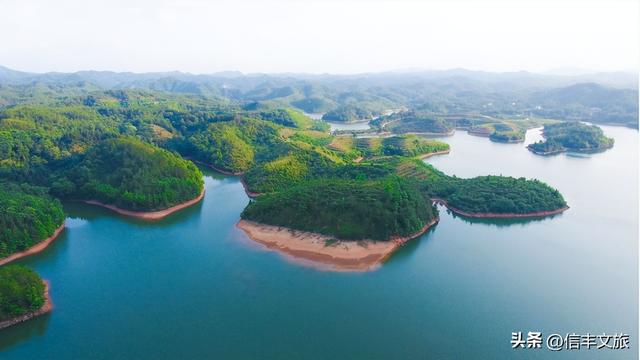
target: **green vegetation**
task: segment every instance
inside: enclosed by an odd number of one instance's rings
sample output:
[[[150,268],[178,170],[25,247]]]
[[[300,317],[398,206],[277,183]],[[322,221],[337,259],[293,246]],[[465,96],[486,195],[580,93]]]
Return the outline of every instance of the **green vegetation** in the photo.
[[[69,168],[63,168],[62,175],[55,178],[52,184],[52,192],[64,198],[95,200],[130,210],[143,211],[164,209],[197,197],[203,189],[202,174],[196,166],[172,153],[134,138],[126,137],[106,140],[97,144],[84,154],[78,157]]]
[[[24,73],[2,68],[0,72],[0,107],[22,104],[58,105],[62,102],[70,103],[85,96],[87,106],[104,106],[100,92],[111,91],[116,96],[120,93],[130,96],[128,103],[135,107],[137,102],[151,99],[148,93],[153,92],[156,99],[162,98],[159,103],[149,102],[153,106],[162,106],[165,99],[177,98],[175,111],[181,113],[210,112],[205,106],[215,101],[220,105],[235,104],[246,110],[295,107],[309,113],[322,113],[334,111],[336,121],[347,121],[356,110],[362,114],[356,118],[366,118],[368,114],[382,114],[384,110],[404,107],[422,112],[443,115],[479,115],[500,118],[519,118],[532,117],[620,124],[638,128],[638,94],[637,77],[632,74],[601,74],[561,80],[556,77],[531,73],[520,76],[461,70],[441,72],[386,73],[353,75],[259,75],[225,74],[201,76],[175,73],[142,74],[93,72],[44,74]],[[133,91],[148,94],[132,97]],[[186,111],[184,104],[192,108]]]
[[[525,131],[519,130],[510,130],[508,131],[497,131],[491,134],[489,137],[492,141],[499,142],[504,142],[508,143],[517,142],[523,142],[525,139]]]
[[[425,190],[431,197],[445,200],[450,206],[469,213],[520,214],[526,214],[560,209],[567,205],[559,191],[537,180],[499,176],[482,176],[466,179],[446,175],[430,165],[418,160],[410,160],[396,159],[391,162],[400,176],[417,179],[423,184]]]
[[[327,112],[323,115],[322,119],[327,121],[344,122],[353,122],[365,120],[369,120],[375,116],[373,112],[367,109],[360,106],[346,105]]]
[[[514,121],[509,122],[486,122],[479,125],[469,126],[468,131],[470,134],[489,137],[492,141],[499,142],[520,142],[524,141],[525,137],[526,128]]]
[[[304,130],[314,130],[327,132],[331,128],[325,121],[313,120],[302,113],[296,110],[289,108],[285,109],[274,109],[262,111],[259,113],[259,117],[263,120],[275,123],[283,126],[296,128]]]
[[[614,140],[605,136],[602,130],[598,126],[585,124],[577,122],[564,123],[545,125],[543,132],[546,140],[531,144],[528,147],[533,153],[545,155],[567,151],[586,152],[598,151],[610,148],[614,145]]]
[[[404,112],[378,118],[370,123],[371,125],[379,128],[384,131],[388,131],[396,134],[415,133],[447,134],[454,130],[454,123],[443,118],[420,112]]]
[[[362,138],[334,136],[328,133],[326,123],[313,120],[288,106],[294,102],[312,107],[331,106],[335,111],[326,117],[338,116],[343,122],[358,117],[370,117],[398,104],[378,95],[347,91],[335,96],[323,87],[310,86],[303,89],[293,86],[273,87],[268,84],[254,89],[252,101],[211,97],[218,90],[201,84],[192,88],[185,83],[156,83],[162,89],[174,86],[186,91],[203,91],[200,95],[143,90],[106,90],[68,87],[38,91],[29,85],[0,91],[0,95],[21,92],[4,103],[19,102],[14,106],[0,108],[0,180],[46,187],[40,191],[65,199],[91,199],[138,211],[163,209],[196,197],[202,189],[202,176],[196,167],[180,155],[231,173],[241,173],[249,191],[264,195],[251,206],[247,213],[264,221],[284,221],[277,212],[259,215],[262,209],[274,209],[306,191],[311,192],[306,199],[323,196],[321,204],[329,213],[314,220],[310,211],[293,227],[354,238],[381,238],[406,234],[433,216],[428,197],[440,197],[462,210],[524,213],[543,210],[565,202],[557,192],[547,197],[547,188],[529,180],[497,177],[462,179],[447,176],[413,158],[448,149],[447,144],[413,135]],[[435,103],[418,110],[383,116],[372,121],[373,131],[447,133],[460,124],[451,116],[439,116],[434,113]],[[505,120],[476,116],[467,126],[482,126],[487,123],[496,136],[510,136],[529,124],[528,120]],[[359,224],[369,218],[385,226],[387,230],[376,228],[376,224]],[[339,206],[353,210],[353,215],[342,213],[338,220]],[[7,255],[19,248],[6,246]],[[408,223],[399,222],[404,215]],[[355,204],[362,201],[362,209]]]
[[[30,186],[26,184],[17,184],[5,182],[0,182],[0,258],[7,257],[13,253],[25,250],[52,235],[55,230],[64,222],[64,215],[62,207],[59,201],[50,197],[44,188]]]
[[[39,275],[33,271],[22,266],[13,265],[0,267],[0,321],[2,321],[34,311],[42,307],[45,301],[45,286]]]
[[[383,138],[377,137],[349,137],[345,136],[335,137],[329,145],[329,147],[335,150],[349,155],[354,158],[357,157],[363,157],[368,158],[378,156],[422,156],[433,153],[449,150],[449,145],[443,142],[427,139],[414,135],[402,135]]]
[[[274,194],[264,195],[249,204],[240,217],[244,219],[306,231],[311,231],[334,236],[341,239],[364,239],[387,240],[394,236],[406,236],[415,233],[435,217],[436,213],[426,197],[419,191],[417,186],[408,180],[394,177],[373,181],[361,181],[330,179],[307,182]]]
[[[205,131],[196,133],[187,139],[188,145],[182,154],[222,170],[234,173],[241,173],[246,171],[255,164],[273,159],[288,152],[290,146],[285,142],[280,134],[280,127],[268,122],[246,118],[225,122],[213,123]]]

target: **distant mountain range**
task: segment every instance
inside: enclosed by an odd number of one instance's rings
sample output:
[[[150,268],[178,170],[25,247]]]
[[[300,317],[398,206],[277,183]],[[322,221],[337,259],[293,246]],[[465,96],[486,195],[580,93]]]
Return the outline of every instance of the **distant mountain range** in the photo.
[[[96,71],[33,73],[17,71],[0,66],[0,106],[14,104],[29,96],[60,93],[76,95],[100,90],[135,89],[227,99],[251,107],[296,107],[308,113],[322,113],[333,110],[339,113],[367,113],[377,114],[389,109],[403,107],[437,113],[474,113],[505,117],[522,116],[550,117],[575,120],[584,120],[605,123],[619,123],[638,127],[638,74],[620,72],[584,74],[568,76],[522,72],[496,73],[458,69],[439,71],[399,71],[346,75],[285,73],[281,74],[243,74],[239,72],[223,72],[211,74],[193,74],[178,72],[135,73],[127,72]]]

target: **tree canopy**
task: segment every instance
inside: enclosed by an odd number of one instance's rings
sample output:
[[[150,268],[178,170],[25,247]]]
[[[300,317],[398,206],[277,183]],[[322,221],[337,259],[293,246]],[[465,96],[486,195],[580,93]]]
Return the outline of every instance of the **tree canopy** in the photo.
[[[122,137],[99,142],[66,168],[61,168],[59,176],[55,178],[52,184],[52,191],[60,197],[102,201],[126,209],[142,211],[164,209],[192,199],[199,195],[203,187],[202,173],[194,164],[168,151],[131,137]]]
[[[25,184],[18,184],[0,181],[0,258],[7,257],[13,253],[25,250],[52,235],[57,228],[63,223],[65,217],[61,203],[47,194],[46,188],[36,187]]]
[[[0,267],[0,321],[6,320],[30,312],[37,310],[42,307],[45,301],[45,286],[39,275],[33,271],[22,266],[14,265]]]

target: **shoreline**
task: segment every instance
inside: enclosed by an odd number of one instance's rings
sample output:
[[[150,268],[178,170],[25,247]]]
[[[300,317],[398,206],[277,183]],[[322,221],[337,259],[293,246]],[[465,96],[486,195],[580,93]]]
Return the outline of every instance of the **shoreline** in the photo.
[[[11,255],[0,260],[0,266],[4,265],[19,259],[38,253],[42,251],[48,247],[60,234],[65,228],[65,223],[63,222],[54,232],[50,237],[46,238],[27,249],[17,253],[11,254]]]
[[[187,158],[191,161],[195,163],[212,169],[222,174],[230,176],[240,176],[244,174],[244,172],[232,172],[220,169],[210,164],[200,161],[189,158]]]
[[[242,177],[240,177],[241,184],[243,185],[244,190],[248,197],[253,198],[255,198],[263,194],[261,193],[250,192],[248,185]]]
[[[498,143],[512,144],[523,143],[525,142],[525,138],[513,140],[498,140],[491,137],[491,134],[489,137],[490,141],[492,141]]]
[[[37,310],[8,319],[0,322],[0,330],[7,328],[12,326],[29,320],[38,316],[44,315],[49,312],[53,309],[53,305],[49,293],[49,281],[43,280],[45,287],[44,293],[45,297],[45,301],[43,305]]]
[[[437,151],[435,152],[419,155],[417,157],[422,160],[433,156],[440,155],[449,154],[451,150],[449,149],[447,150]]]
[[[420,236],[426,232],[440,220],[436,217],[431,222],[426,224],[416,233],[403,237],[393,237],[386,241],[360,240],[337,240],[332,236],[309,232],[295,230],[284,227],[269,225],[242,219],[235,225],[246,234],[248,238],[274,251],[300,261],[304,264],[310,264],[318,266],[322,269],[334,271],[352,271],[359,272],[375,270],[398,248],[407,242]]]
[[[534,149],[528,146],[527,147],[528,150],[537,155],[543,156],[547,156],[554,155],[562,153],[568,153],[591,154],[601,153],[614,147],[613,143],[611,146],[608,146],[591,149],[574,149],[564,148],[560,150],[551,151],[547,152],[541,152]]]
[[[491,132],[487,132],[474,130],[466,130],[467,132],[467,134],[478,137],[482,137],[489,138],[492,134]]]
[[[433,202],[443,205],[456,214],[459,215],[471,218],[525,218],[542,217],[560,214],[561,213],[569,209],[571,207],[567,206],[558,209],[546,211],[541,211],[529,213],[473,213],[464,211],[453,207],[448,204],[444,199],[436,198],[432,198]]]
[[[205,194],[205,190],[204,187],[200,194],[195,198],[163,210],[151,211],[137,211],[122,209],[114,205],[105,204],[95,200],[80,200],[87,204],[99,206],[113,211],[119,214],[145,220],[159,220],[173,213],[195,204],[202,200]]]

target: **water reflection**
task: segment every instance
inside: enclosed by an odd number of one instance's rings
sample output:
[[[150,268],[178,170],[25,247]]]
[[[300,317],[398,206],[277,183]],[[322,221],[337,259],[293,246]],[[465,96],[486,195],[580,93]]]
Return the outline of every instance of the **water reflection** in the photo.
[[[514,225],[524,225],[537,222],[549,221],[557,217],[561,217],[563,213],[537,217],[517,218],[475,218],[457,214],[442,205],[438,205],[439,211],[444,211],[455,219],[459,219],[468,224],[481,224],[499,227],[508,227]]]
[[[47,313],[19,324],[12,326],[10,332],[0,330],[2,332],[2,336],[0,336],[0,352],[19,344],[27,340],[33,340],[44,335],[45,335],[47,329],[51,318],[51,313]]]

